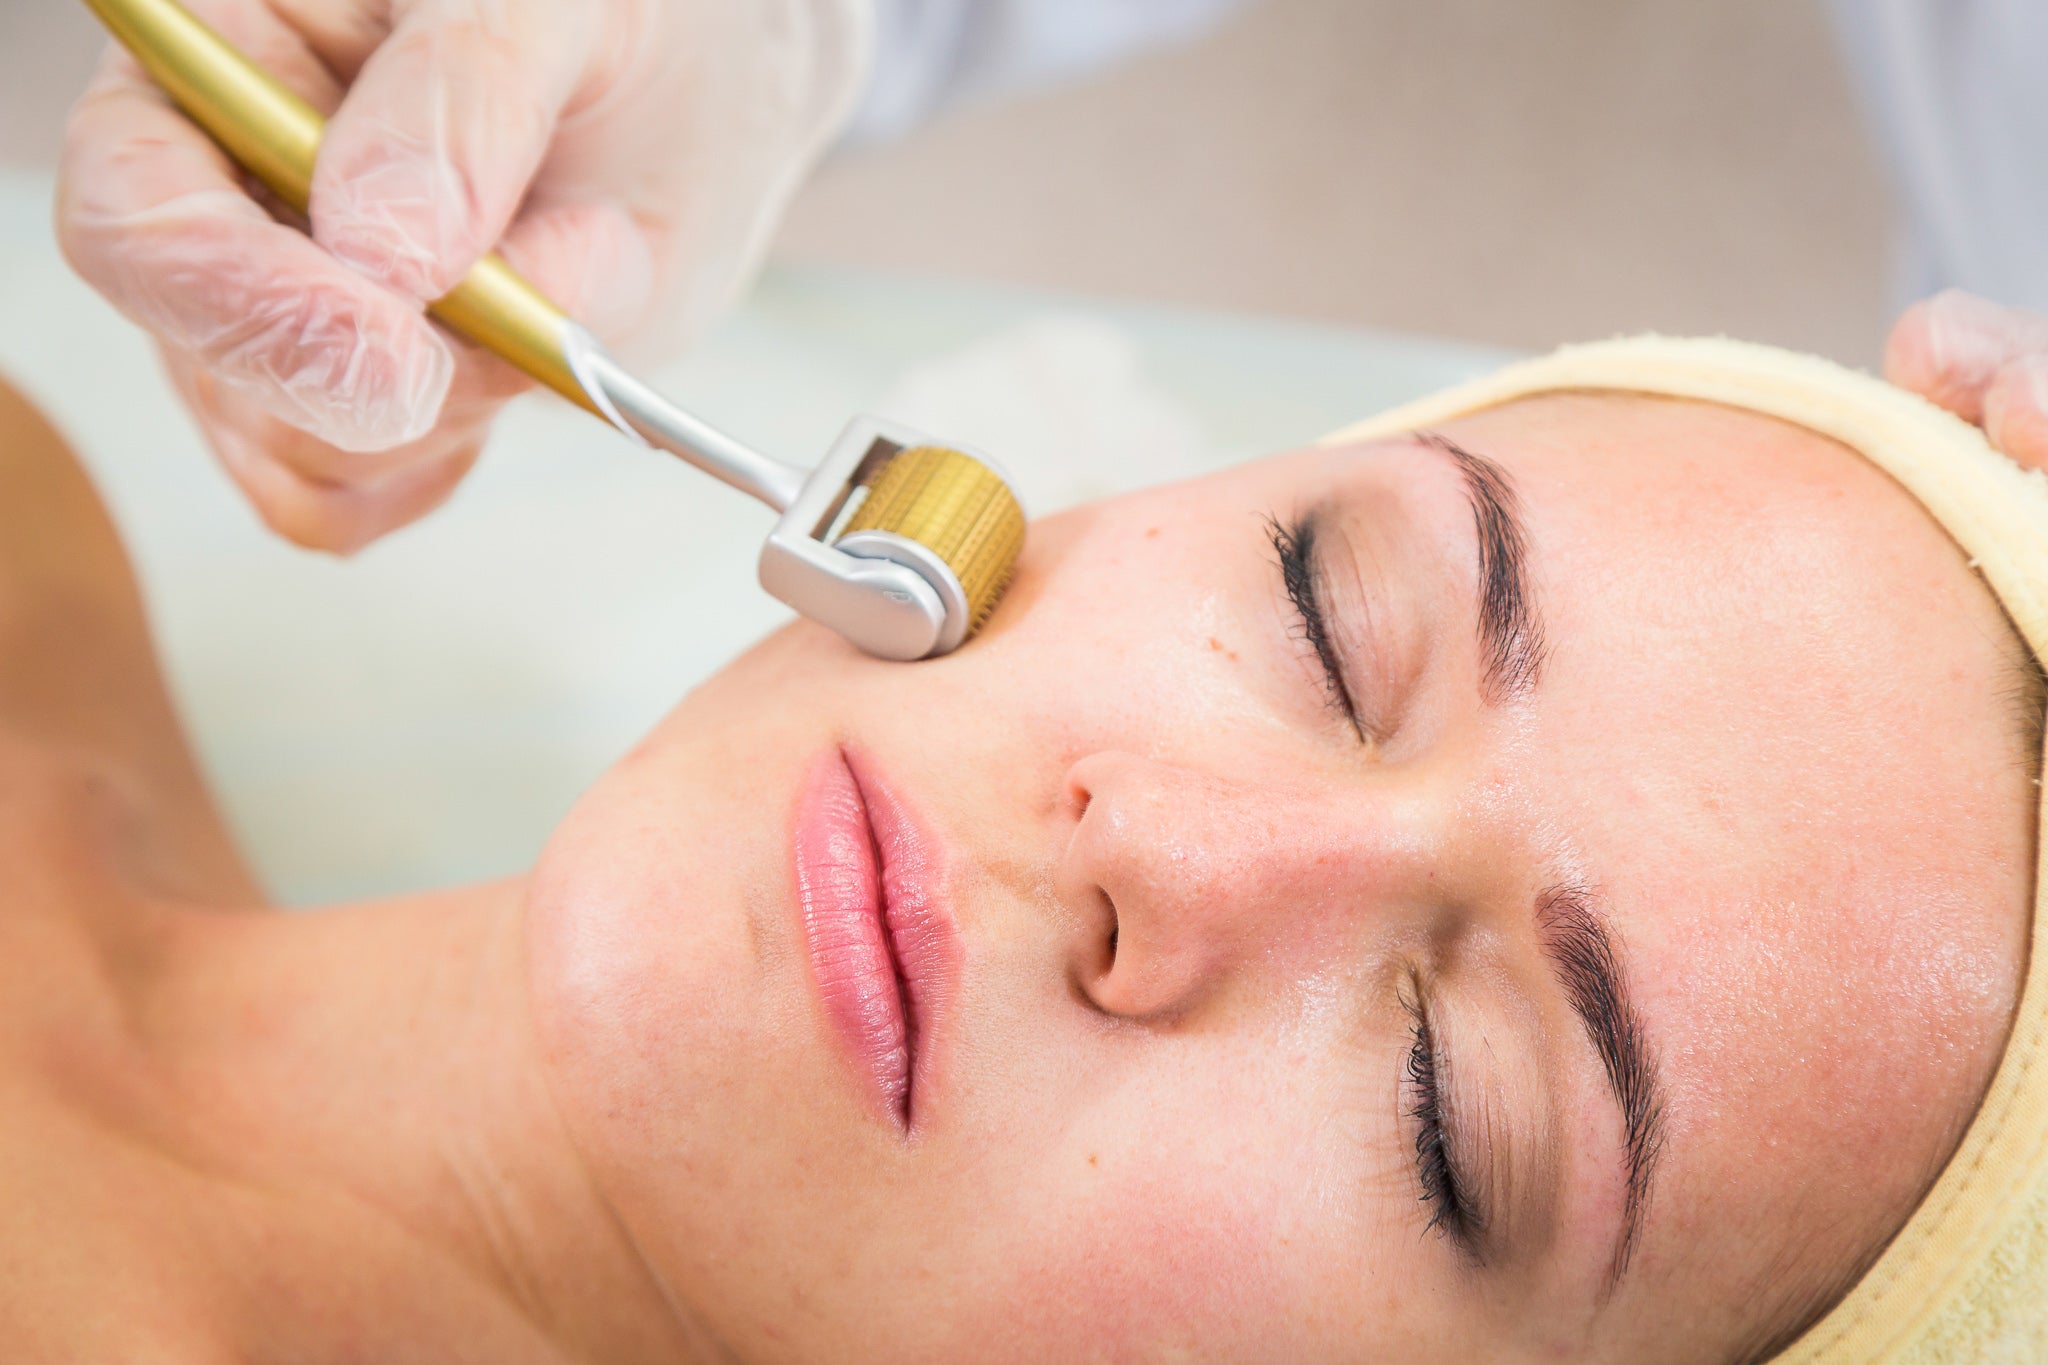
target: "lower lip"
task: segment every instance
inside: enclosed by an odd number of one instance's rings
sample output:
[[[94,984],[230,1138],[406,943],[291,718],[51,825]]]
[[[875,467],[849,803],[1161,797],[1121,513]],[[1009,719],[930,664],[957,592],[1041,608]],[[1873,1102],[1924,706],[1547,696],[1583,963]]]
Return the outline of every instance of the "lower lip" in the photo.
[[[927,1077],[931,1021],[950,993],[959,957],[957,930],[932,893],[936,875],[928,840],[885,784],[844,751],[835,749],[814,763],[800,792],[793,833],[797,893],[814,979],[834,1028],[876,1106],[906,1133],[912,1130],[923,1080]]]

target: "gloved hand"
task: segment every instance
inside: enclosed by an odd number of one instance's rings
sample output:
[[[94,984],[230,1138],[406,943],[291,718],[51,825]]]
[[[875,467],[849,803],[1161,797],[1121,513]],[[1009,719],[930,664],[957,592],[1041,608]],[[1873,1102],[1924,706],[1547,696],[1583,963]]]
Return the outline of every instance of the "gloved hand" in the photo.
[[[227,158],[174,108],[124,52],[113,50],[71,117],[62,166],[57,229],[66,254],[84,278],[160,341],[172,375],[225,467],[273,529],[302,545],[347,552],[437,507],[474,463],[495,412],[527,383],[507,365],[435,328],[422,314],[495,245],[548,296],[609,341],[660,331],[670,344],[685,338],[738,292],[801,177],[849,113],[867,66],[871,0],[185,0],[195,13],[331,118],[311,191],[310,236],[274,220]]]
[[[1913,305],[1899,319],[1888,338],[1884,366],[1887,380],[1920,394],[1984,429],[1993,445],[2027,468],[2048,469],[2048,317],[1998,305],[1953,288]]]

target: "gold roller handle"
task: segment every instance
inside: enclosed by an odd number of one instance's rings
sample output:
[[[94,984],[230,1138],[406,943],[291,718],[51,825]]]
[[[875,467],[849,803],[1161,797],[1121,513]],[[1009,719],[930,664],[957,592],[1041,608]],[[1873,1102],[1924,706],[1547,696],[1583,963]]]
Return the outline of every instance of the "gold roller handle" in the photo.
[[[213,138],[231,158],[299,212],[304,213],[326,121],[314,108],[248,59],[175,0],[85,0],[107,28],[135,57],[185,114]],[[495,252],[484,257],[449,295],[429,306],[429,312],[456,333],[491,351],[571,401],[602,416],[571,369],[563,347],[568,318]]]

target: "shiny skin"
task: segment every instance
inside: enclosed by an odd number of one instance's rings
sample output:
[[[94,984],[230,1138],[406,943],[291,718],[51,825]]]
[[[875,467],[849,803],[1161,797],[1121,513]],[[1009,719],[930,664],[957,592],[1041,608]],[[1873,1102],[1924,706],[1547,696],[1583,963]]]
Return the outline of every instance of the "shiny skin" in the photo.
[[[1676,402],[1569,396],[1522,403],[1445,428],[1518,481],[1552,648],[1535,691],[1487,706],[1476,688],[1470,513],[1447,462],[1417,443],[1291,454],[1044,520],[987,634],[945,660],[888,666],[805,624],[776,635],[696,691],[573,810],[529,877],[311,913],[266,914],[178,736],[116,538],[52,432],[0,397],[0,1204],[0,1332],[11,1360],[582,1362],[929,1360],[1733,1360],[1784,1331],[1878,1246],[1943,1162],[1995,1061],[2021,971],[2037,795],[2021,745],[2010,632],[1960,554],[1882,475],[1825,440],[1751,416]],[[804,773],[838,745],[859,753],[926,856],[914,880],[958,932],[958,964],[920,1037],[911,1128],[893,1123],[838,1043],[803,951],[791,830]],[[1664,1082],[1665,1146],[1636,1258],[1610,1285],[1619,1120],[1533,942],[1535,897],[1568,879],[1605,901]],[[1428,1225],[1408,1067],[1414,995],[1424,994],[1458,1128],[1496,1143],[1471,1173],[1500,1203],[1479,1253]],[[1278,581],[1265,518],[1332,500],[1344,534],[1325,586],[1359,722],[1337,715]]]
[[[1753,415],[1670,401],[1560,395],[1461,420],[1444,431],[1502,464],[1520,485],[1553,647],[1540,687],[1499,707],[1477,698],[1469,512],[1445,463],[1413,443],[1298,453],[1071,512],[1036,525],[1017,583],[980,641],[953,658],[908,667],[872,663],[804,625],[775,636],[696,692],[577,807],[542,858],[529,898],[533,1003],[553,1088],[579,1150],[672,1298],[746,1359],[1725,1359],[1782,1331],[1884,1241],[1949,1151],[1994,1064],[2020,975],[2035,796],[2009,702],[2014,640],[1957,548],[1885,477],[1829,441]],[[915,1142],[865,1108],[808,994],[790,906],[790,796],[815,753],[856,742],[937,834],[966,962]],[[1564,878],[1594,885],[1610,907],[1666,1084],[1666,1148],[1639,1252],[1619,1285],[1606,1284],[1618,1195],[1619,1118],[1535,952],[1531,905]],[[1524,1144],[1502,1248],[1478,1260],[1426,1225],[1401,1074],[1411,1037],[1402,992],[1426,980],[1467,1101]],[[1278,587],[1262,517],[1334,497],[1358,528],[1332,594],[1375,625],[1359,679],[1382,713],[1370,746],[1333,713]]]

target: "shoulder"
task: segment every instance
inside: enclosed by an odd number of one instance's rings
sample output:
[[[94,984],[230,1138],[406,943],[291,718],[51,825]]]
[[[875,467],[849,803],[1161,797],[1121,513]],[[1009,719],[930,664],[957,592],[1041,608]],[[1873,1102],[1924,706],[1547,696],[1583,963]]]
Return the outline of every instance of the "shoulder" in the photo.
[[[130,840],[124,852],[163,889],[208,898],[253,899],[254,885],[233,848],[183,736],[159,671],[141,597],[118,535],[88,476],[54,428],[20,394],[0,381],[0,839],[28,828],[40,839],[52,813],[81,816],[104,837]]]

